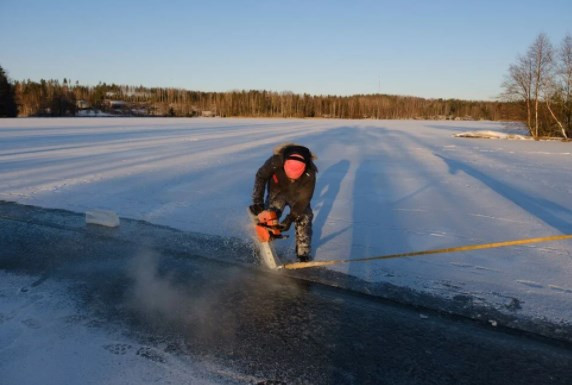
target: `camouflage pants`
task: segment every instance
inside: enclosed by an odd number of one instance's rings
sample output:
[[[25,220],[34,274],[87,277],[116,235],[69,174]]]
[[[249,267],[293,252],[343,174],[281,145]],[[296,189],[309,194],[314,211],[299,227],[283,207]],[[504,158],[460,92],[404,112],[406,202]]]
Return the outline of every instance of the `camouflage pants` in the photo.
[[[296,255],[299,256],[310,257],[311,253],[312,228],[313,212],[309,205],[304,212],[295,222],[296,244]],[[267,200],[267,207],[277,211],[281,215],[285,207],[289,203],[279,198],[275,198]]]

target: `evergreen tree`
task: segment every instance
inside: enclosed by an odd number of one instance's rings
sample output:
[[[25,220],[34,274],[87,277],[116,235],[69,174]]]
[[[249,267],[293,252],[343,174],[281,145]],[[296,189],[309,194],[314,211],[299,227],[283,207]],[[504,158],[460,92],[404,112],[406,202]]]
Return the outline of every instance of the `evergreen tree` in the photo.
[[[0,65],[0,117],[16,117],[18,114],[18,107],[15,100],[15,94],[14,89],[9,82],[7,77],[2,67]]]

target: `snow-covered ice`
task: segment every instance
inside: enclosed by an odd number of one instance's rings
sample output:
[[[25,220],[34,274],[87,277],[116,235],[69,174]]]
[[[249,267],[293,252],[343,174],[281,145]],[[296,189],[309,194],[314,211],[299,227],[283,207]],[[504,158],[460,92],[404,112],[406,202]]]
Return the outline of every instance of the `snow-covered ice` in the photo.
[[[131,338],[126,337],[119,329],[112,331],[99,327],[102,321],[83,313],[69,296],[67,284],[49,280],[31,290],[25,290],[34,284],[35,278],[0,272],[0,383],[24,385],[47,384],[123,384],[192,383],[205,385],[218,384],[245,383],[244,378],[212,365],[193,362],[185,356],[166,353],[155,348],[137,343]],[[226,379],[219,375],[223,371]]]
[[[291,141],[309,146],[318,156],[318,183],[313,201],[315,215],[313,244],[315,260],[344,259],[543,236],[572,233],[572,147],[571,143],[499,140],[481,140],[453,137],[462,132],[489,131],[514,134],[514,125],[493,122],[328,120],[104,118],[92,119],[6,119],[0,120],[0,200],[85,212],[95,207],[114,211],[123,217],[137,218],[183,230],[248,239],[245,209],[249,202],[255,172],[278,144]],[[366,263],[341,264],[330,268],[373,282],[383,281],[450,298],[461,295],[527,316],[572,323],[572,241],[561,241],[527,246],[436,255]],[[291,239],[277,246],[283,253],[292,254],[293,246]]]

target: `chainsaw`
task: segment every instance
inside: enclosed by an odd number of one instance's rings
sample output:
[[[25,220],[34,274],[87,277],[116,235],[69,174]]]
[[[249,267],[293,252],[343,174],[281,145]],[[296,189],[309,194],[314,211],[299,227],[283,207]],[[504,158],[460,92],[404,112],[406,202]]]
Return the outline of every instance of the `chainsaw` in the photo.
[[[260,242],[269,242],[275,239],[280,239],[289,237],[287,235],[283,235],[279,227],[279,222],[277,214],[274,210],[264,210],[257,215],[256,220],[256,234]]]

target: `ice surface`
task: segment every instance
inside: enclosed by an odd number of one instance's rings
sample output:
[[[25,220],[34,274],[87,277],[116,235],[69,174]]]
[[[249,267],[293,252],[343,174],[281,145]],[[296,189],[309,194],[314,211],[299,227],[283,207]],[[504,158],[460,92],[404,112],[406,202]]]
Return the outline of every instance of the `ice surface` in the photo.
[[[108,227],[118,227],[120,223],[119,218],[115,212],[108,210],[92,210],[90,211],[86,211],[86,223],[91,224],[95,224]]]
[[[237,383],[224,380],[214,372],[217,368],[209,368],[193,363],[189,357],[172,355],[137,342],[125,336],[120,329],[99,328],[100,320],[79,310],[68,294],[70,288],[63,284],[48,280],[30,290],[24,290],[31,286],[37,278],[31,276],[10,274],[0,271],[0,381],[1,385],[120,384],[194,383],[207,385]]]
[[[561,234],[572,233],[572,144],[554,141],[482,140],[453,137],[460,132],[487,131],[509,134],[527,134],[513,125],[493,122],[340,120],[103,118],[51,119],[0,119],[0,199],[81,212],[98,207],[129,217],[184,230],[250,239],[248,219],[244,212],[249,203],[255,173],[277,144],[290,141],[308,145],[318,156],[319,175],[312,205],[314,212],[313,250],[316,260],[355,258]],[[337,265],[330,268],[372,282],[386,282],[450,298],[467,298],[510,311],[518,307],[519,314],[569,322],[572,318],[572,292],[569,287],[572,268],[571,241],[561,241],[543,244],[374,262]],[[277,242],[278,252],[293,255],[293,239]]]

